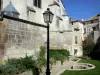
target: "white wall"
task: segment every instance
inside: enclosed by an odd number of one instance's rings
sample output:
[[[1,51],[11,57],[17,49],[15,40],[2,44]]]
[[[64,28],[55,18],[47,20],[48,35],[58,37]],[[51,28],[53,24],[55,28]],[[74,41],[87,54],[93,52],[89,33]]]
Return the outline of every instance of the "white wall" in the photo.
[[[19,17],[23,19],[26,19],[27,21],[27,13],[26,4],[26,0],[3,0],[3,8],[5,8],[10,2],[11,1],[14,6],[18,11],[20,14],[20,16]]]
[[[65,48],[64,46],[66,45],[67,46],[66,49],[69,49],[69,46],[73,45],[72,44],[72,40],[73,42],[72,37],[72,32],[69,32],[59,33],[59,30],[64,31],[64,30],[68,30],[69,28],[69,17],[67,16],[62,16],[64,11],[65,11],[65,9],[62,4],[61,1],[59,3],[60,7],[56,5],[54,6],[48,6],[48,5],[53,3],[54,0],[42,0],[42,8],[38,8],[34,6],[33,5],[33,0],[11,0],[12,3],[18,11],[20,14],[19,18],[20,16],[20,18],[28,20],[27,6],[30,6],[31,7],[36,11],[34,17],[33,16],[33,21],[35,21],[37,23],[46,25],[44,22],[43,15],[44,11],[46,11],[48,7],[49,7],[52,12],[54,15],[53,21],[50,25],[50,46],[56,46],[60,48]],[[11,46],[13,47],[12,48],[8,48],[7,53],[6,52],[7,56],[15,57],[17,57],[17,55],[14,56],[14,53],[19,53],[20,55],[21,51],[18,51],[21,50],[23,51],[21,52],[26,52],[24,53],[28,52],[30,54],[35,52],[31,50],[28,51],[28,48],[27,50],[22,48],[19,48],[17,51],[16,47]],[[39,31],[41,31],[41,36],[36,36],[38,37],[42,37],[42,40],[37,40],[38,42],[36,45],[39,45],[38,47],[42,44],[39,44],[39,42],[39,41],[45,44],[46,41],[47,43],[46,37],[47,39],[46,30],[47,29],[39,28]],[[61,20],[60,21],[60,25],[58,29],[56,26],[56,16],[60,17],[61,18],[63,19]],[[10,1],[10,0],[3,0],[3,8],[5,8],[8,4]],[[30,30],[32,29],[28,24],[27,26]],[[40,49],[38,48],[36,48],[36,50]],[[58,32],[55,32],[56,30]],[[35,32],[34,30],[33,32]],[[52,32],[53,30],[54,32]],[[34,41],[36,42],[36,40]]]
[[[83,55],[82,46],[82,42],[84,39],[84,35],[83,37],[84,31],[83,24],[79,22],[74,22],[73,26],[72,24],[73,34],[73,40],[72,51],[72,55],[74,55],[74,50],[77,49],[78,51],[76,55],[77,56],[82,56]],[[75,44],[75,36],[77,36],[77,44]],[[80,31],[75,31],[74,28],[78,28],[79,30]]]

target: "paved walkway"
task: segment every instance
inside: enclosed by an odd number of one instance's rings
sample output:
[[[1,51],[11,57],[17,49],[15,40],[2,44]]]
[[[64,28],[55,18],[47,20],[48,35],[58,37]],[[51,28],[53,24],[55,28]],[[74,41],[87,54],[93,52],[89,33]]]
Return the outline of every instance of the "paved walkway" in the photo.
[[[59,75],[65,71],[67,69],[71,67],[69,66],[71,66],[78,62],[79,61],[81,60],[79,58],[76,62],[74,61],[70,61],[66,60],[63,64],[62,66],[60,62],[59,62],[55,65],[52,66],[51,75]]]

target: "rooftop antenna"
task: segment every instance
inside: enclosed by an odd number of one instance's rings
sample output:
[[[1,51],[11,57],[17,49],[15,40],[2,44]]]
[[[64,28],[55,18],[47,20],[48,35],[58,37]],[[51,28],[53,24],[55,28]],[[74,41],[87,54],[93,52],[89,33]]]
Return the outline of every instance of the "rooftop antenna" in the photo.
[[[84,19],[81,20],[84,21]]]
[[[82,17],[82,21],[84,21],[83,16]]]

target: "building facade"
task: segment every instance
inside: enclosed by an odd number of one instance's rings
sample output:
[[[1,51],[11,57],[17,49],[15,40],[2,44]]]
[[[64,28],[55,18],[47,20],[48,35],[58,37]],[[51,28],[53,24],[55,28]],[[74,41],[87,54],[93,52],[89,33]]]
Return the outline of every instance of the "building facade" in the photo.
[[[50,48],[59,49],[66,49],[70,51],[71,48],[72,50],[72,42],[73,36],[71,28],[69,26],[69,19],[68,15],[65,10],[64,6],[61,0],[2,0],[2,9],[1,9],[5,15],[7,15],[23,19],[31,21],[37,23],[47,25],[44,23],[43,14],[45,10],[46,12],[47,8],[51,8],[50,9],[54,15],[53,21],[50,25]],[[46,46],[47,38],[47,32],[45,28],[38,27],[23,23],[11,20],[5,19],[4,20],[2,24],[3,25],[5,26],[1,28],[1,32],[5,32],[0,34],[2,39],[4,43],[1,42],[1,46],[2,46],[3,44],[3,48],[1,47],[2,55],[2,59],[6,59],[12,57],[23,57],[26,55],[24,54],[31,55],[32,55],[36,53],[40,50],[39,47],[42,46]],[[14,12],[11,12],[12,11]],[[10,14],[11,13],[13,14]]]
[[[70,22],[71,22],[73,33],[72,31],[73,35],[73,39],[72,48],[71,55],[79,57],[83,56],[83,50],[82,45],[82,41],[84,41],[84,26],[83,28],[84,23],[83,22],[79,20],[75,20],[71,19]]]
[[[84,21],[85,25],[84,26],[84,32],[85,30],[84,36],[86,39],[91,41],[95,43],[97,42],[97,40],[100,36],[100,21],[99,23],[100,19],[100,15],[99,14],[95,16],[93,16],[93,17],[89,19]]]
[[[79,56],[83,55],[82,46],[82,41],[87,40],[87,43],[94,43],[92,42],[96,43],[100,41],[97,40],[100,38],[100,14],[99,14],[95,16],[92,16],[94,17],[87,19],[89,20],[77,20],[71,19],[71,21],[70,21],[72,26],[73,34],[73,39],[72,50],[71,55]]]

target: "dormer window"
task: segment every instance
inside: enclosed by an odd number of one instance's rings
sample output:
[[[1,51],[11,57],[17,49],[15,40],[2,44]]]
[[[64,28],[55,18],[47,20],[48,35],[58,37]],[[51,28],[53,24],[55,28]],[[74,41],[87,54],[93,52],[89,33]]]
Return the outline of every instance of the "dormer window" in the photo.
[[[41,8],[41,0],[34,0],[34,6],[35,6],[39,8]]]

